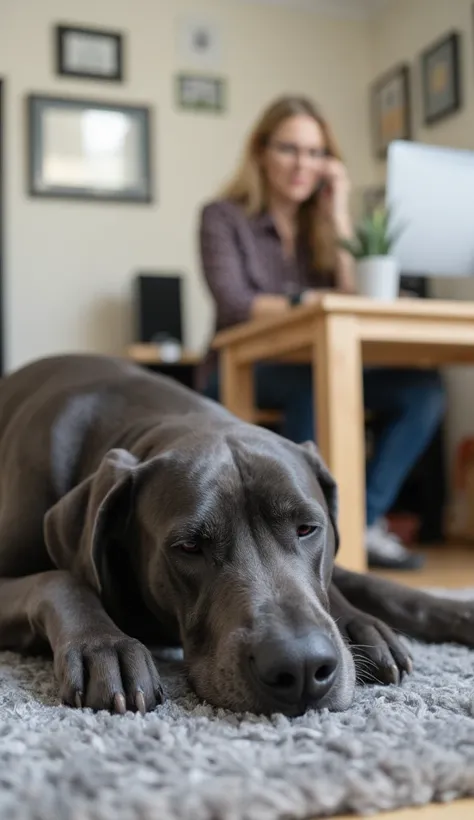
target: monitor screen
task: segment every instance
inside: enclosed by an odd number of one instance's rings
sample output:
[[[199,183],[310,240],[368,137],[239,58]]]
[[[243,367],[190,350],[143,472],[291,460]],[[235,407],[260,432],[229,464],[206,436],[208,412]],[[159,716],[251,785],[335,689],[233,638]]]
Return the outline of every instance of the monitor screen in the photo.
[[[392,211],[393,226],[400,224],[404,226],[403,232],[394,244],[393,254],[399,261],[403,273],[413,275],[465,277],[474,275],[474,151],[447,148],[405,141],[395,141],[389,146],[388,155],[386,201]]]

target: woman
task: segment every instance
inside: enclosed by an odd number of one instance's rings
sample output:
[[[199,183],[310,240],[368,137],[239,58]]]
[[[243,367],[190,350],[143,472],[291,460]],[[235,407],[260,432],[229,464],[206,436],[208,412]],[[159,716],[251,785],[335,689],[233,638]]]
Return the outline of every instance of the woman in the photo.
[[[354,292],[353,259],[339,247],[338,239],[352,234],[349,206],[350,184],[336,142],[326,121],[308,99],[288,96],[274,102],[262,115],[250,135],[240,168],[218,201],[206,205],[201,213],[200,238],[203,271],[217,308],[217,331],[246,320],[291,310],[293,305],[318,300],[322,289]],[[368,466],[366,485],[366,546],[370,565],[408,569],[422,566],[422,557],[409,553],[385,527],[384,517],[413,465],[429,443],[442,418],[446,399],[438,374],[432,371],[371,369],[364,370],[364,406],[390,417]],[[283,435],[297,442],[314,438],[311,366],[261,362],[255,370],[257,404],[262,408],[283,410]],[[216,357],[211,353],[207,356],[204,393],[218,400],[219,389]]]

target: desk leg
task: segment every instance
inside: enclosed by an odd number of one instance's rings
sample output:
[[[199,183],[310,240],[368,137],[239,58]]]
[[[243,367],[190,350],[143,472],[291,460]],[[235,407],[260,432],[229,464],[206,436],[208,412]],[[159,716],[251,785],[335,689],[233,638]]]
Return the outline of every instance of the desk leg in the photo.
[[[350,316],[324,315],[318,319],[315,345],[313,355],[313,374],[318,445],[324,458],[336,480],[339,491],[339,515],[340,545],[337,563],[343,567],[357,571],[364,571],[367,565],[364,544],[365,500],[364,423],[361,347],[357,332],[357,320]]]
[[[220,398],[222,403],[226,408],[244,421],[252,422],[255,416],[255,404],[253,370],[252,365],[237,363],[232,350],[223,349],[220,354],[220,387],[221,393]]]

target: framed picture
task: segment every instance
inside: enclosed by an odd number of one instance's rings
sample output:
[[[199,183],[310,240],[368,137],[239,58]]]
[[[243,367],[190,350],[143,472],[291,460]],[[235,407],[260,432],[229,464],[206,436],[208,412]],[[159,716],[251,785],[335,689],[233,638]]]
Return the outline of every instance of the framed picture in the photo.
[[[176,79],[176,84],[177,102],[179,107],[186,110],[203,111],[218,113],[224,112],[225,106],[225,80],[218,78],[195,74],[179,74]]]
[[[426,125],[432,124],[455,112],[461,107],[461,85],[460,74],[461,44],[460,35],[456,32],[452,32],[427,48],[421,55],[421,66],[424,119]]]
[[[371,95],[374,145],[376,155],[380,158],[385,158],[388,146],[394,139],[411,139],[410,94],[410,84],[409,67],[403,64],[394,68],[376,80],[371,89]]]
[[[206,18],[186,15],[188,16],[179,19],[177,29],[177,49],[180,64],[184,67],[202,71],[220,71],[222,61],[222,39],[220,29],[215,22]]]
[[[64,25],[58,25],[55,29],[56,51],[56,70],[59,75],[82,78],[119,82],[123,80],[123,35],[117,32],[93,28],[86,28]]]
[[[60,98],[48,96],[30,95],[27,101],[28,125],[28,178],[30,195],[44,197],[66,197],[85,200],[146,203],[152,200],[150,148],[150,110],[146,107],[111,104],[75,98]]]

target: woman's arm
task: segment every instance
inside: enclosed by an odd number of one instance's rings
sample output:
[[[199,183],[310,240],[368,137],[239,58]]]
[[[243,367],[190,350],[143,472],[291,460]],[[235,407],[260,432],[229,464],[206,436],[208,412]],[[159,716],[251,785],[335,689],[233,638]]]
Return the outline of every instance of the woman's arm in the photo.
[[[202,268],[206,281],[214,299],[220,316],[224,323],[230,326],[254,318],[259,318],[283,312],[289,308],[289,302],[284,295],[259,293],[248,281],[245,275],[244,262],[232,217],[220,203],[212,203],[204,208],[201,214],[200,233],[200,251]]]
[[[337,252],[335,275],[336,289],[344,293],[355,293],[355,265],[353,256],[347,251],[341,248]],[[349,214],[343,214],[335,218],[335,227],[337,236],[341,239],[349,239],[353,237],[353,227],[350,219]]]
[[[282,313],[290,308],[289,301],[284,295],[276,294],[259,294],[254,297],[251,305],[250,314],[250,318],[262,318]]]

